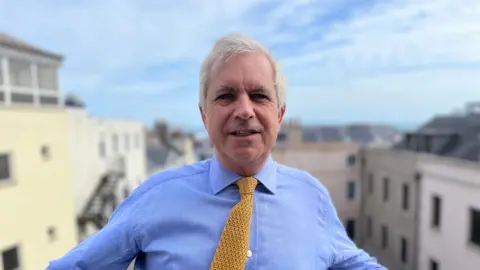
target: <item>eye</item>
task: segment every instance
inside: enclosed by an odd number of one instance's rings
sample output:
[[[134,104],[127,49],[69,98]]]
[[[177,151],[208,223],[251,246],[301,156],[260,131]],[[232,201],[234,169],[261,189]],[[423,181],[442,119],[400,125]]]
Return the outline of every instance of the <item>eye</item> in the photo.
[[[230,93],[227,93],[220,95],[215,99],[220,100],[233,100],[235,98],[234,94]]]
[[[267,99],[268,101],[269,97],[267,95],[259,93],[254,93],[256,94],[252,94],[251,97],[252,99],[259,100]]]

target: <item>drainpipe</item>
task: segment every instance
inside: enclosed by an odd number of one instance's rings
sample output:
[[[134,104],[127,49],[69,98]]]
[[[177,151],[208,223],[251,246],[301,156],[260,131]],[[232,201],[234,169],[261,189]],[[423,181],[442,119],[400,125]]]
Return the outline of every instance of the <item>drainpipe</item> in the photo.
[[[414,240],[413,238],[414,244],[413,257],[414,261],[413,266],[413,270],[420,269],[419,264],[419,260],[420,244],[421,242],[420,237],[420,224],[421,202],[421,198],[422,190],[421,192],[422,184],[421,186],[422,180],[422,174],[417,171],[414,176],[415,203],[414,208]]]

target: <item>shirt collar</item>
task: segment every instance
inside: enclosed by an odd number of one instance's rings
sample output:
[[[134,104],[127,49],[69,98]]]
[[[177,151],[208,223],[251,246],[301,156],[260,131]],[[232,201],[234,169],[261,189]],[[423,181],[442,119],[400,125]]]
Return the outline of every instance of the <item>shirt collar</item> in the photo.
[[[225,188],[233,183],[242,177],[242,176],[227,170],[217,160],[215,154],[211,159],[209,171],[209,180],[214,194],[217,194]],[[274,194],[276,190],[276,175],[275,164],[271,156],[269,156],[268,160],[262,169],[256,174],[251,176],[256,178],[270,193]]]

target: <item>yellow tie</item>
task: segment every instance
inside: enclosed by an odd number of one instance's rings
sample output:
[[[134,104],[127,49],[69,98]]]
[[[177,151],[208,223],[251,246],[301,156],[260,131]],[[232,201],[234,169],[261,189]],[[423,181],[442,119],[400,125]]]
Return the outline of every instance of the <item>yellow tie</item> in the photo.
[[[246,177],[237,181],[236,184],[239,188],[241,199],[233,208],[228,218],[218,246],[215,253],[210,269],[211,270],[241,270],[245,269],[249,243],[250,229],[250,223],[253,207],[253,194],[258,181],[252,177]]]

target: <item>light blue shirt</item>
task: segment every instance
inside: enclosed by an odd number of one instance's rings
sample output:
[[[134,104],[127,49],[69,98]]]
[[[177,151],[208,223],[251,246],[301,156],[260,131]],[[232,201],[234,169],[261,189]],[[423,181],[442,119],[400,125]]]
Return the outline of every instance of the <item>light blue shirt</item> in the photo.
[[[101,230],[85,240],[61,258],[50,263],[47,269],[125,269],[133,259],[137,256],[135,269],[182,270],[208,270],[231,209],[240,199],[238,188],[233,183],[242,177],[224,169],[214,157],[210,160],[204,161],[159,173],[146,181],[118,206],[107,225]],[[351,241],[337,215],[328,191],[318,180],[305,172],[278,164],[270,158],[264,167],[255,177],[260,181],[254,194],[254,207],[251,221],[250,250],[245,269],[268,270],[315,270],[336,269],[349,270],[372,269],[385,269]]]

